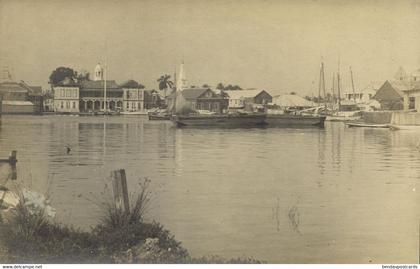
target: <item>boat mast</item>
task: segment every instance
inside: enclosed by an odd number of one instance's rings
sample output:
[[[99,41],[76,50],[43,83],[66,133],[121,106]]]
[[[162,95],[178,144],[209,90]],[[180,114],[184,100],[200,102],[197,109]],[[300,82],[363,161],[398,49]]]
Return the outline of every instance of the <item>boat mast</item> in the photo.
[[[326,111],[327,105],[326,94],[325,83],[324,68],[324,64],[323,62],[321,63],[322,69],[322,81],[323,91],[324,105]]]
[[[355,89],[354,86],[353,75],[352,70],[350,65],[349,69],[350,67],[351,81],[352,85],[353,97],[354,102],[356,103]]]
[[[322,70],[322,64],[321,62],[319,77],[318,92],[318,104],[320,103],[321,93],[321,86]]]
[[[104,111],[107,112],[107,98],[106,91],[107,75],[107,63],[105,63],[104,70]]]
[[[335,101],[335,72],[333,72],[332,81],[332,105],[334,109]]]
[[[324,104],[325,110],[327,106],[326,103],[326,98],[325,85],[324,68],[324,64],[325,63],[321,62],[320,74],[319,81],[318,98],[318,103],[320,102],[321,96],[321,87],[323,91],[323,94]]]
[[[103,73],[104,85],[104,113],[105,115],[108,109],[107,102],[107,67],[107,54],[108,50],[106,34],[105,36],[105,61]]]
[[[338,61],[338,68],[337,79],[337,83],[338,99],[338,110],[340,110],[341,104],[341,99],[340,82],[340,58]]]

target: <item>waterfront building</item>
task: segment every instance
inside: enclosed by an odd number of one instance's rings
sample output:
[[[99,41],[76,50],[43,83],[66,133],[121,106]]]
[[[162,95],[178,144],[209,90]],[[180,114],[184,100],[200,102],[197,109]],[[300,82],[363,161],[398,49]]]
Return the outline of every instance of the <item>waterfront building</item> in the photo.
[[[46,112],[50,112],[54,111],[54,95],[52,91],[48,91],[44,93],[43,98],[43,111]]]
[[[239,109],[243,109],[248,105],[260,105],[265,104],[272,103],[273,99],[269,93],[264,90],[250,89],[245,90],[235,90],[225,91],[228,97],[229,101],[229,109],[232,110]]]
[[[121,87],[113,80],[105,80],[104,74],[105,72],[104,68],[98,63],[95,67],[93,76],[93,80],[85,80],[80,83],[80,112],[94,112],[107,110],[114,111],[118,111],[122,110],[123,102],[123,91]],[[105,95],[105,86],[106,88],[106,98]]]
[[[78,82],[70,79],[66,79],[54,86],[54,111],[62,113],[96,112],[105,110],[114,111],[137,111],[145,109],[145,96],[144,91],[136,81],[130,80],[120,85],[114,80],[104,80],[104,70],[99,63],[95,67],[92,80],[85,80]],[[106,85],[106,98],[104,91]]]
[[[357,91],[353,92],[350,90],[344,92],[344,100],[352,101],[356,103],[363,103],[367,102],[372,99],[372,98],[380,87],[375,88],[375,85],[372,83],[360,90],[355,90]]]
[[[107,110],[114,111],[121,111],[123,104],[123,91],[121,87],[113,80],[106,80],[106,101],[104,95],[104,80],[95,80],[91,81],[83,81],[80,85],[80,112],[89,112],[94,111],[94,112]]]
[[[155,90],[153,89],[151,90],[145,90],[143,91],[144,105],[144,109],[151,109],[161,107],[165,102],[164,98]]]
[[[281,94],[283,95],[279,95],[273,96],[272,101],[273,104],[278,106],[283,109],[303,109],[313,107],[315,106],[315,103],[295,94]]]
[[[218,94],[209,88],[188,88],[181,91],[181,93],[186,102],[186,106],[191,108],[193,110],[205,110],[213,112],[220,113],[224,110],[228,108],[228,99]],[[176,93],[174,92],[167,97],[168,101],[168,105],[170,106],[174,105]]]
[[[123,90],[123,110],[126,111],[143,111],[144,109],[144,89],[140,89],[140,84],[134,80],[129,80],[121,85],[121,86]]]
[[[2,113],[7,114],[26,114],[39,113],[43,111],[43,100],[42,91],[41,87],[37,86],[29,86],[25,81],[16,82],[9,79],[0,83],[0,95],[2,99]]]
[[[381,81],[372,81],[366,86],[360,90],[355,90],[354,94],[352,90],[347,90],[344,94],[344,100],[353,101],[357,103],[366,103],[371,102],[376,93],[383,84],[385,82]]]
[[[404,95],[403,91],[408,89],[406,84],[402,81],[391,81],[391,82],[387,80],[379,89],[373,97],[373,99],[377,100],[380,104],[382,110],[399,110],[403,109],[403,101]]]
[[[79,84],[68,78],[54,86],[54,111],[62,113],[79,113],[79,103],[80,89]]]
[[[404,110],[416,110],[418,113],[420,110],[420,80],[416,80],[411,83],[409,88],[403,91],[404,95]]]
[[[420,111],[420,69],[418,69],[413,72],[409,74],[401,67],[400,67],[394,76],[394,81],[387,81],[383,84],[374,97],[374,99],[378,100],[381,104],[382,109],[399,110],[397,109],[412,110]]]

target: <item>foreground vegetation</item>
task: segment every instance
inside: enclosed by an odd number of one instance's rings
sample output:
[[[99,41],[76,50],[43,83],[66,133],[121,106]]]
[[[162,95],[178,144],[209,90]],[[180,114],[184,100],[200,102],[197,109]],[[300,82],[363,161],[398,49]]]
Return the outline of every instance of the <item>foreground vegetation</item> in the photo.
[[[143,218],[146,207],[149,200],[147,193],[144,189],[131,206],[129,212],[125,212],[115,207],[114,203],[107,203],[104,209],[104,215],[99,224],[94,227],[88,232],[54,223],[45,213],[45,209],[30,207],[22,195],[17,206],[9,213],[0,218],[0,260],[5,263],[262,263],[259,261],[248,258],[226,259],[216,256],[196,258],[192,258],[188,252],[174,236],[160,224],[156,222],[146,223]]]

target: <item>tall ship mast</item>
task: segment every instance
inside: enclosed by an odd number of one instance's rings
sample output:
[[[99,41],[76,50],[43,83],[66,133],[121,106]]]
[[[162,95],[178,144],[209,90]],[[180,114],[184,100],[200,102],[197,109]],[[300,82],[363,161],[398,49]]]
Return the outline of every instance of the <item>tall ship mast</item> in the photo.
[[[104,110],[106,114],[107,110],[107,94],[106,96],[107,90],[106,86],[107,82],[107,63],[105,63],[104,70]]]
[[[319,81],[318,99],[318,102],[321,98],[321,88],[323,93],[324,104],[325,110],[327,107],[326,95],[325,86],[325,81],[324,68],[324,64],[325,63],[321,62],[320,74]]]
[[[351,65],[349,68],[350,70],[351,80],[353,95],[353,99],[356,104],[355,88],[354,85],[353,75]]]
[[[333,72],[332,79],[332,108],[334,108],[335,104],[335,72]]]
[[[341,97],[340,80],[340,59],[338,60],[338,64],[337,81],[337,90],[338,106],[338,111],[340,111],[341,103]]]

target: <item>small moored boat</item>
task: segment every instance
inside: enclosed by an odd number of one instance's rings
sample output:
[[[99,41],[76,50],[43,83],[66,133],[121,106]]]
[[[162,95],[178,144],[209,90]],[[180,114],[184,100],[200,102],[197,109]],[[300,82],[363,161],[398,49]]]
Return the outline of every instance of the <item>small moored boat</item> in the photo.
[[[120,114],[125,115],[145,115],[149,114],[145,111],[123,111],[121,112],[120,113]]]
[[[149,112],[148,115],[149,120],[171,120],[171,115],[167,113],[163,113]]]
[[[388,128],[390,127],[389,124],[376,124],[372,123],[358,122],[345,122],[346,126],[351,127],[359,127],[376,128]]]
[[[407,130],[416,131],[420,131],[420,125],[404,125],[390,124],[389,127],[392,130]]]

